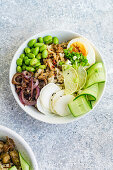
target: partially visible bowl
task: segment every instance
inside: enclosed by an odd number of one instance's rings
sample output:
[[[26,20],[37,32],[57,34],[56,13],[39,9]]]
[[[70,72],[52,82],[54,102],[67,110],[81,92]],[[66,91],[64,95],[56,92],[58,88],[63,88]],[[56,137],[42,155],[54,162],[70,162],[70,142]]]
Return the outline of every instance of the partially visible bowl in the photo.
[[[9,77],[9,78],[11,89],[15,99],[21,108],[27,113],[34,118],[41,121],[53,124],[59,124],[68,123],[81,118],[82,117],[86,115],[86,114],[82,116],[76,118],[71,115],[64,117],[60,117],[56,115],[53,114],[50,116],[45,115],[39,112],[35,107],[29,106],[24,106],[20,101],[16,92],[15,91],[15,87],[12,83],[12,78],[13,76],[16,72],[16,61],[17,59],[23,51],[23,50],[27,45],[28,42],[32,39],[37,39],[39,37],[43,37],[47,35],[50,35],[54,37],[54,36],[58,37],[60,43],[65,41],[70,40],[74,38],[81,37],[79,36],[84,37],[79,34],[71,31],[61,30],[49,30],[37,34],[31,37],[24,42],[19,48],[15,54],[12,60],[10,68]],[[89,112],[87,113],[90,113],[95,107],[100,100],[104,91],[105,87],[105,83],[100,83],[99,86],[99,92],[98,99],[92,104],[94,105],[93,109]],[[90,42],[92,45],[95,51],[96,55],[96,61],[101,62],[103,62],[104,68],[105,70],[105,65],[104,63],[101,55],[95,46]]]
[[[13,139],[18,150],[22,155],[24,159],[28,162],[31,168],[30,170],[38,170],[38,167],[36,159],[33,152],[30,147],[22,137],[12,130],[6,127],[0,125],[0,140],[6,140],[6,136],[7,136]]]

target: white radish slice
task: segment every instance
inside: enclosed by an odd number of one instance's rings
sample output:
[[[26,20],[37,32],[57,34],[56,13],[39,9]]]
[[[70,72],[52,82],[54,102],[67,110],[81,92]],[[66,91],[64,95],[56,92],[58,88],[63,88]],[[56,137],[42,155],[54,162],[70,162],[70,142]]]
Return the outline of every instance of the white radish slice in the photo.
[[[56,101],[56,102],[54,106],[54,109],[58,115],[62,116],[66,116],[70,114],[71,114],[70,109],[69,111],[68,105],[75,97],[72,95],[65,95],[61,97]]]
[[[44,109],[46,108],[42,106],[40,99],[40,96],[37,100],[37,109],[42,113],[46,115],[53,114],[51,112],[46,109]]]
[[[49,109],[50,104],[48,103],[50,103],[50,99],[53,93],[54,93],[60,90],[60,86],[59,88],[56,84],[52,83],[50,83],[48,84],[42,88],[42,89],[40,93],[40,100],[43,106],[47,109],[49,110],[47,111],[50,111],[50,107]]]
[[[54,111],[54,106],[56,102],[59,98],[65,94],[64,91],[65,90],[61,90],[53,94],[50,100],[50,106],[51,112],[56,113],[55,109]]]

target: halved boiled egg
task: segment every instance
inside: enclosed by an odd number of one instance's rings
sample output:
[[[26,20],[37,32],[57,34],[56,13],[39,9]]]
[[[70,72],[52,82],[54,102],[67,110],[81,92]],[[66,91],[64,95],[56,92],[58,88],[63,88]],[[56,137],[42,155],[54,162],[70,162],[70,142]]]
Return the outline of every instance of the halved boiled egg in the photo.
[[[95,63],[95,52],[93,48],[89,42],[85,39],[81,37],[77,37],[79,38],[72,39],[68,44],[67,49],[71,47],[73,47],[72,51],[81,53],[87,58],[89,65],[89,66]]]

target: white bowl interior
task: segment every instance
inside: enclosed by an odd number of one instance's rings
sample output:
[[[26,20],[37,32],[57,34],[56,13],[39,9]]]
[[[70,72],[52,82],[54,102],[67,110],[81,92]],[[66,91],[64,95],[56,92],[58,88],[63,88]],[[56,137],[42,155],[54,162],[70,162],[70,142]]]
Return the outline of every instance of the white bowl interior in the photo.
[[[3,126],[0,126],[0,140],[6,140],[6,136],[7,136],[13,139],[18,150],[22,155],[24,159],[28,162],[31,168],[30,170],[38,170],[38,167],[37,162],[33,153],[31,149],[27,143],[26,143],[24,139],[15,132]]]
[[[81,118],[79,117],[76,118],[71,115],[65,117],[61,117],[53,114],[50,116],[45,115],[41,113],[35,108],[31,106],[24,106],[20,101],[16,92],[15,93],[15,88],[13,84],[11,82],[12,78],[16,71],[16,61],[17,59],[23,51],[23,50],[27,45],[27,44],[31,39],[36,38],[36,40],[39,36],[43,37],[47,35],[56,36],[58,37],[60,43],[64,42],[65,41],[70,40],[77,37],[82,36],[74,32],[68,31],[51,30],[50,32],[49,30],[35,35],[31,37],[22,44],[17,51],[14,56],[11,64],[9,76],[11,89],[14,96],[17,102],[23,110],[31,116],[41,121],[49,123],[56,124],[68,123],[74,121],[76,119]],[[100,98],[101,98],[105,85],[105,83],[101,83],[99,86],[99,93],[98,98],[93,104],[94,106],[98,103]],[[92,45],[95,51],[96,55],[96,61],[100,61],[103,62],[103,60],[99,52],[94,45],[90,42]]]

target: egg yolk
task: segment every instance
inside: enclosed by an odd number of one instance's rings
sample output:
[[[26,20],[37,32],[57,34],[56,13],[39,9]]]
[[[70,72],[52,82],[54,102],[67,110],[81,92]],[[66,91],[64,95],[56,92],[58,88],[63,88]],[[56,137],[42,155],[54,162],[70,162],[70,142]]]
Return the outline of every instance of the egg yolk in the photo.
[[[75,42],[71,44],[71,47],[73,47],[72,51],[81,53],[85,56],[87,56],[88,52],[84,45],[80,42]]]

